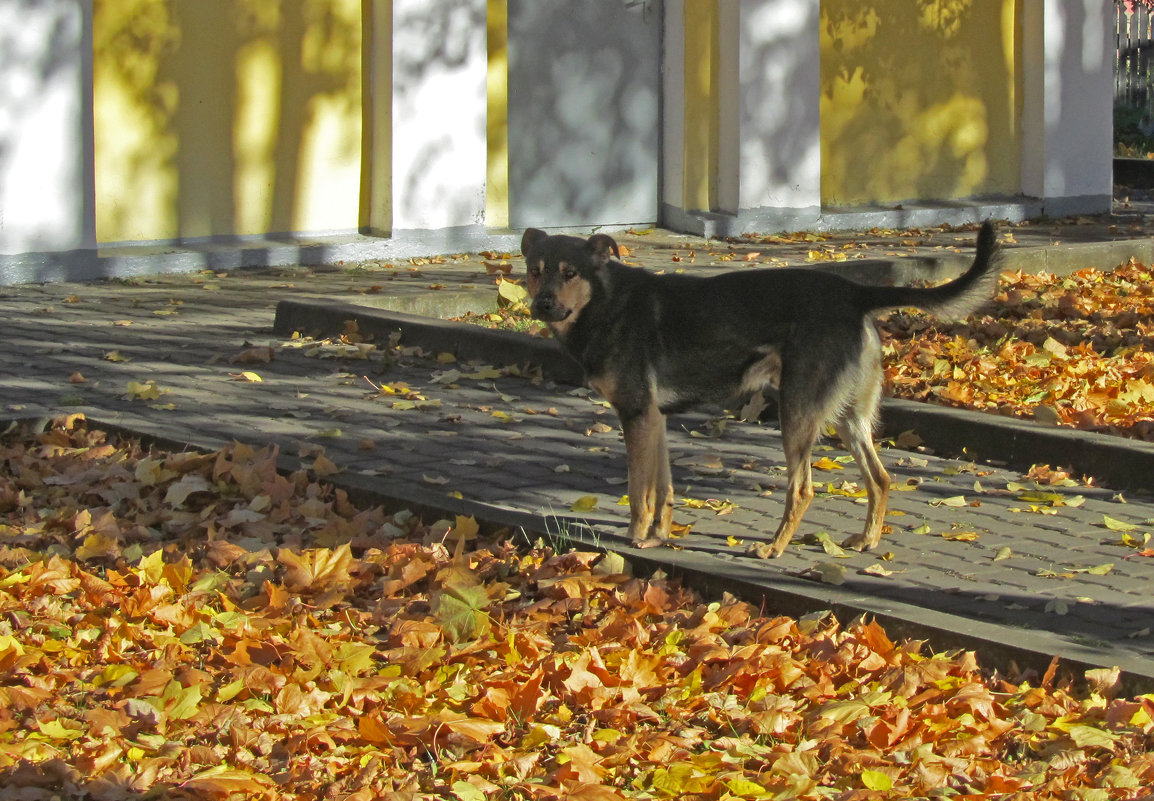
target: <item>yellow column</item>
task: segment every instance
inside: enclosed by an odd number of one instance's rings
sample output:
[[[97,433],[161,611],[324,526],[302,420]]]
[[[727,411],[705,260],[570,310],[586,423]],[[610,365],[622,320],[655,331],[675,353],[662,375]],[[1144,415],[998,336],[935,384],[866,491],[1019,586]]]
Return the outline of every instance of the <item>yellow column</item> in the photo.
[[[485,206],[486,226],[491,229],[509,228],[509,167],[508,144],[508,57],[507,26],[508,0],[488,0],[487,5],[487,173]]]
[[[713,210],[717,205],[718,148],[719,134],[718,91],[719,56],[719,0],[685,0],[684,13],[685,37],[684,67],[685,71],[683,197],[686,210]]]

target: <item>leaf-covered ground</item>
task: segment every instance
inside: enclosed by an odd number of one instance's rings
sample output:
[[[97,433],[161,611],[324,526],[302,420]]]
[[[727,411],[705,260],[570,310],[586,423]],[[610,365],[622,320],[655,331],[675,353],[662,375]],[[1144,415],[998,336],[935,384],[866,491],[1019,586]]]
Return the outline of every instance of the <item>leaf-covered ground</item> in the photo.
[[[1088,268],[1062,278],[1046,273],[1004,275],[1000,291],[988,313],[955,325],[943,324],[921,314],[895,313],[882,322],[887,387],[896,396],[985,410],[1083,429],[1105,431],[1154,442],[1154,277],[1146,266],[1132,260],[1108,272]]]
[[[619,557],[551,550],[482,536],[469,518],[423,524],[411,515],[359,509],[304,471],[285,477],[274,470],[275,453],[239,446],[213,454],[152,452],[91,430],[76,417],[34,437],[10,431],[0,447],[0,788],[13,800],[122,798],[409,799],[877,799],[903,797],[1138,799],[1154,781],[1154,697],[1114,698],[1115,671],[1093,671],[1085,694],[1074,694],[1051,679],[986,678],[970,654],[930,655],[916,643],[894,643],[876,623],[781,617],[729,598],[710,604],[668,580],[634,578]]]
[[[961,324],[945,324],[918,312],[897,312],[881,321],[888,395],[1020,417],[1060,425],[1154,441],[1154,278],[1149,267],[1132,260],[1109,271],[1088,268],[1060,278],[1050,274],[1004,274],[995,301]],[[511,279],[498,279],[502,309],[490,315],[468,315],[463,320],[542,335],[544,328],[528,319],[523,290]],[[811,261],[826,261],[845,252],[812,251]]]

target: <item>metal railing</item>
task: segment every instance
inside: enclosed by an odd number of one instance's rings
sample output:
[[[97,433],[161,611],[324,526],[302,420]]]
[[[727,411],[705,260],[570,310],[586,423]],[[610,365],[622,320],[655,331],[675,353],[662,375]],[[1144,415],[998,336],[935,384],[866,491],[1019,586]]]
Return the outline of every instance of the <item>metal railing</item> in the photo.
[[[1138,7],[1129,12],[1120,0],[1116,4],[1116,23],[1115,104],[1143,108],[1150,107],[1154,99],[1154,14],[1148,8]]]

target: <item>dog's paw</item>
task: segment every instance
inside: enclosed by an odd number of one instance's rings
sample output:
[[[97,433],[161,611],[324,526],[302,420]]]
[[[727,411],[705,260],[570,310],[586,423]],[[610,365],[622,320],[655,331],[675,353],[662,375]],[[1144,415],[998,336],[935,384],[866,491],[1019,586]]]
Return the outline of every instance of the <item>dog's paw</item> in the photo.
[[[873,541],[864,534],[858,534],[849,537],[841,543],[841,547],[861,552],[867,551],[875,547],[878,543]]]
[[[784,551],[784,546],[779,549],[775,543],[754,543],[748,547],[747,552],[751,555],[764,559],[778,558]]]
[[[634,537],[631,541],[633,547],[639,549],[646,549],[656,547],[663,544],[662,540],[648,537],[642,538],[638,538]]]

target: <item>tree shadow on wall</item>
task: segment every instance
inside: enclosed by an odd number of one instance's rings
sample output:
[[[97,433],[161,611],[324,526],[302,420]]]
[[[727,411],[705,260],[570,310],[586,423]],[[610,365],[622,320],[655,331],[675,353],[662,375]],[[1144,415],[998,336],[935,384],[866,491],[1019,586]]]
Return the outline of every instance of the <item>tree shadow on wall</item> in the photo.
[[[863,4],[837,0],[822,4],[822,77],[823,199],[834,204],[960,197],[978,194],[1018,192],[1021,168],[1017,143],[1021,58],[1014,41],[1004,41],[1000,3],[975,4],[972,0],[918,0],[911,4]]]
[[[291,2],[272,4],[254,0],[205,0],[195,3],[158,4],[141,0],[96,3],[94,42],[97,125],[97,185],[104,188],[99,221],[103,240],[201,237],[298,230],[307,211],[301,204],[309,182],[323,177],[309,174],[309,148],[316,147],[321,109],[351,122],[325,155],[334,162],[360,157],[361,17],[339,12],[338,4]],[[134,218],[145,214],[164,230],[134,232]],[[347,227],[356,226],[355,197]]]
[[[659,3],[611,2],[578,4],[559,0],[514,0],[509,7],[509,147],[510,216],[513,227],[540,225],[573,226],[651,222],[657,218],[661,12]]]
[[[13,167],[22,136],[20,126],[45,103],[46,97],[55,96],[60,83],[67,88],[86,72],[83,53],[78,45],[83,44],[81,29],[85,22],[80,3],[46,3],[42,0],[8,0],[3,19],[21,23],[0,26],[0,174],[0,181],[6,181]],[[80,113],[76,121],[78,127],[60,138],[75,145],[78,151],[70,168],[77,170],[76,183],[81,185],[91,170],[91,146],[86,117],[87,98],[79,98]],[[20,233],[20,246],[34,249],[39,246],[54,248],[61,242],[60,219],[45,219],[38,230]],[[92,238],[93,200],[90,192],[84,192],[76,201],[77,217],[72,235],[77,248]],[[56,154],[62,168],[68,154]]]

